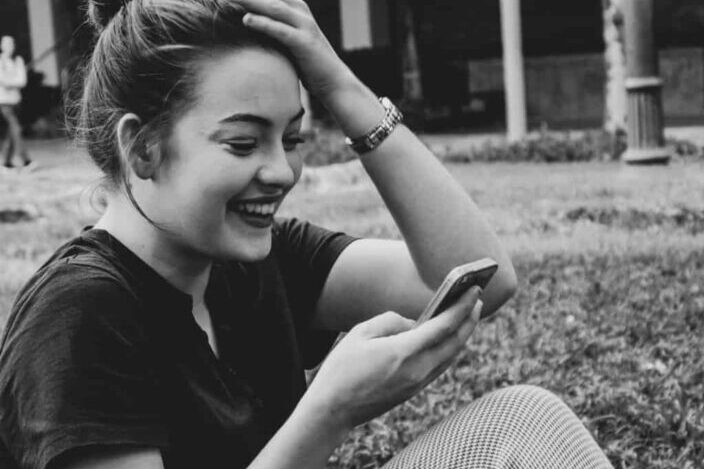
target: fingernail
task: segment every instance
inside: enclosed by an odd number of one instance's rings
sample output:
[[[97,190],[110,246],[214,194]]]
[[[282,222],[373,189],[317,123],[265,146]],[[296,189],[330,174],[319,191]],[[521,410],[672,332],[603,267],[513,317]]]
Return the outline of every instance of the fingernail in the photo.
[[[472,316],[480,317],[483,306],[483,302],[481,300],[477,300],[476,305],[475,303],[474,309],[472,313]]]

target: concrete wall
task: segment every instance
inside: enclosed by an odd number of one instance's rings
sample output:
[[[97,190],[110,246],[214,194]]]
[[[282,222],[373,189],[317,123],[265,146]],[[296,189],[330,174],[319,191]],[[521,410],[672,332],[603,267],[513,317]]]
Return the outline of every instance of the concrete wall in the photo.
[[[53,49],[55,48],[57,39],[54,27],[54,19],[53,2],[45,0],[27,0],[27,9],[29,13],[29,27],[31,39],[32,57],[34,59],[33,68],[38,72],[42,73],[44,78],[43,85],[54,87],[60,86],[59,68],[57,54]]]
[[[704,48],[681,48],[661,51],[660,56],[660,73],[664,82],[663,97],[664,112],[667,120],[671,123],[688,123],[694,121],[702,121],[704,116]]]
[[[528,117],[532,125],[547,124],[551,127],[580,126],[600,126],[603,119],[604,109],[604,84],[605,76],[603,56],[599,54],[578,54],[525,58],[525,65]],[[660,51],[661,74],[664,80],[663,101],[666,119],[671,123],[691,123],[704,121],[704,50],[700,48],[681,48]],[[503,68],[500,58],[469,61],[469,95],[503,91]]]

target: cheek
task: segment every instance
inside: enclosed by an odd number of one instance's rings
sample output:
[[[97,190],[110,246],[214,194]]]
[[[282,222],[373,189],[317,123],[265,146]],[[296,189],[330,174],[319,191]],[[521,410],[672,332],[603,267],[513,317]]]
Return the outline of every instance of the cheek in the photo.
[[[300,153],[296,152],[293,156],[289,158],[289,164],[293,172],[294,178],[294,186],[298,182],[301,176],[303,167],[303,158]]]

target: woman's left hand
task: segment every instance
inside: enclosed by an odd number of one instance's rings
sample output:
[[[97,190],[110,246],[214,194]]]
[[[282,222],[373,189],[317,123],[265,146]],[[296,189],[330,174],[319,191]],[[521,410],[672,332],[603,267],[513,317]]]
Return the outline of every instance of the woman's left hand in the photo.
[[[321,30],[305,1],[301,0],[234,0],[248,12],[242,20],[246,26],[270,36],[277,40],[289,49],[295,61],[303,83],[309,91],[324,103],[336,92],[354,83],[356,77],[338,56]]]

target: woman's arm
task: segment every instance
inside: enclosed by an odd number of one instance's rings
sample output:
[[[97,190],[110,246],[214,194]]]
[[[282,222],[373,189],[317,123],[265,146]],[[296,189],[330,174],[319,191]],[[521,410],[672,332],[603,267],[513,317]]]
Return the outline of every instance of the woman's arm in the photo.
[[[510,259],[477,206],[437,159],[405,126],[401,125],[377,149],[362,156],[361,161],[380,193],[403,235],[404,243],[379,240],[364,240],[350,246],[332,269],[319,305],[320,321],[324,327],[350,327],[350,319],[363,320],[367,314],[391,308],[409,317],[416,317],[446,274],[456,265],[491,256],[500,266],[483,294],[484,315],[490,315],[512,296],[516,287],[516,276]],[[348,136],[362,135],[379,122],[384,112],[374,95],[352,75],[346,85],[327,97],[325,104]],[[361,298],[368,303],[355,311]]]
[[[330,329],[345,329],[384,310],[391,309],[409,317],[416,317],[446,274],[455,266],[484,257],[493,257],[499,264],[499,269],[483,294],[484,315],[491,314],[512,295],[516,287],[516,277],[510,260],[483,216],[469,196],[425,146],[402,124],[375,150],[361,157],[361,161],[374,182],[403,235],[404,241],[364,240],[354,243],[340,257],[331,272],[319,303],[316,318],[319,324]],[[365,134],[379,123],[384,115],[384,110],[373,93],[361,83],[335,53],[323,35],[303,0],[238,0],[250,13],[245,18],[245,24],[272,36],[288,46],[297,62],[305,85],[329,110],[347,135],[355,137]]]

